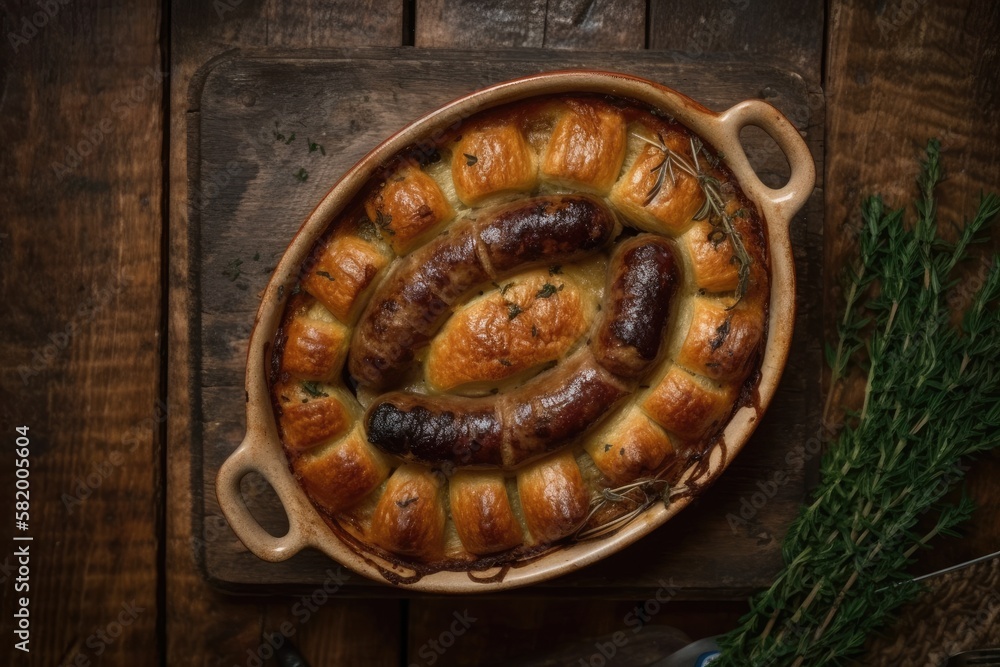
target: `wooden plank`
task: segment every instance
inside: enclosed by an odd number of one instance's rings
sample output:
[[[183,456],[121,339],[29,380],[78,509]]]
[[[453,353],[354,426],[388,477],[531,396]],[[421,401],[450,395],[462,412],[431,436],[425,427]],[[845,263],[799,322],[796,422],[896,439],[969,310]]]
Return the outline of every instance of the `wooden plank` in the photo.
[[[380,45],[393,46],[400,45],[403,33],[403,0],[388,2],[377,0],[306,0],[302,2],[290,3],[279,0],[269,0],[266,11],[267,33],[267,44],[282,47],[323,47],[365,45],[376,46]]]
[[[0,237],[0,300],[4,305],[4,335],[0,343],[3,431],[8,449],[0,477],[2,512],[7,517],[14,515],[14,427],[30,426],[30,501],[29,542],[9,542],[14,525],[7,534],[2,610],[0,663],[11,665],[95,661],[116,665],[143,664],[158,647],[157,565],[162,407],[158,405],[162,178],[162,81],[158,7],[152,2],[120,0],[103,3],[5,3],[3,96],[0,132],[5,144],[0,158],[2,222]],[[29,597],[30,656],[17,651],[12,630],[16,599]],[[12,551],[25,545],[29,550],[30,586],[15,593]]]
[[[168,390],[173,407],[168,419],[166,607],[166,664],[245,664],[249,659],[246,650],[260,647],[261,631],[275,615],[289,608],[288,600],[233,599],[207,583],[195,560],[195,553],[224,536],[228,530],[220,515],[208,515],[192,525],[193,506],[202,502],[200,495],[191,496],[192,478],[201,479],[200,462],[191,460],[191,351],[188,290],[192,267],[190,249],[195,240],[188,237],[187,138],[190,120],[198,121],[198,108],[189,104],[191,88],[198,89],[195,74],[205,63],[236,46],[265,46],[270,40],[288,46],[348,44],[398,44],[401,37],[401,7],[363,11],[378,18],[376,22],[351,18],[359,5],[339,2],[328,11],[319,6],[272,2],[175,0],[171,3],[170,170],[170,238]],[[328,637],[331,644],[350,646],[378,645],[388,654],[398,652],[400,633],[386,632],[378,624],[344,624],[340,621],[352,604],[338,598],[327,603],[325,612],[312,617],[302,636]],[[339,664],[325,659],[327,648],[309,652],[314,664]],[[380,614],[399,614],[399,603],[385,602]]]
[[[208,75],[201,96],[198,133],[190,139],[200,152],[191,191],[205,195],[192,211],[191,227],[200,237],[192,260],[196,339],[192,339],[197,386],[192,401],[201,408],[201,421],[195,424],[195,454],[203,457],[204,474],[196,491],[208,518],[220,514],[214,495],[214,472],[243,436],[245,341],[261,290],[289,238],[339,174],[392,131],[464,91],[526,73],[575,65],[619,68],[666,82],[720,110],[768,86],[774,103],[804,130],[818,159],[822,117],[801,77],[768,67],[727,63],[668,63],[652,54],[560,54],[549,50],[499,52],[479,61],[464,51],[367,50],[243,56],[220,62]],[[627,596],[655,590],[664,574],[674,575],[687,597],[736,596],[769,582],[777,566],[780,535],[804,496],[803,469],[784,463],[791,442],[802,442],[816,432],[819,309],[811,295],[819,293],[820,211],[815,206],[792,223],[800,280],[799,324],[790,363],[775,403],[748,449],[710,493],[666,527],[599,565],[532,590],[550,595],[587,594]],[[205,570],[212,579],[245,590],[278,590],[315,585],[329,561],[315,553],[305,553],[279,564],[265,564],[248,553],[229,531],[205,548]],[[727,517],[738,517],[780,469],[792,477],[745,525],[732,526]],[[779,179],[784,161],[771,144],[748,141],[767,183]],[[265,521],[279,527],[285,519],[264,485],[249,486],[250,501]],[[360,583],[350,585],[358,595],[397,595],[396,589]],[[325,144],[326,156],[307,151],[306,137]],[[304,183],[293,176],[302,167],[310,174]],[[234,152],[242,159],[230,165]]]
[[[717,634],[721,628],[732,627],[748,609],[747,602],[678,602],[669,585],[650,592],[648,597],[621,602],[601,600],[491,600],[480,598],[432,598],[412,601],[409,620],[408,663],[443,667],[473,665],[496,667],[513,664],[531,667],[552,667],[611,664],[646,665],[682,647],[694,639]]]
[[[937,3],[890,1],[876,5],[840,0],[832,3],[827,86],[830,109],[827,134],[828,166],[826,265],[841,266],[853,250],[853,231],[859,227],[861,199],[881,191],[892,206],[908,205],[915,195],[914,181],[927,140],[935,136],[942,140],[944,170],[948,180],[940,187],[939,220],[959,222],[973,213],[981,192],[998,191],[1000,167],[1000,115],[996,111],[1000,97],[1000,53],[996,48],[996,36],[1000,28],[1000,5],[983,0]],[[932,550],[923,552],[915,571],[927,572],[1000,550],[1000,490],[995,481],[1000,473],[1000,454],[975,464],[967,479],[967,491],[979,508],[966,528],[964,539],[936,539]],[[831,271],[825,286],[831,319],[841,310],[835,272]]]
[[[591,50],[632,50],[644,48],[646,5],[642,0],[531,0],[527,2],[515,0],[485,3],[464,2],[460,0],[419,0],[416,4],[415,44],[419,47],[439,47],[472,49],[521,47],[584,48]]]
[[[404,647],[401,640],[404,615],[404,605],[393,599],[369,600],[342,600],[337,597],[339,590],[325,598],[324,593],[335,588],[344,577],[355,576],[327,561],[328,573],[321,585],[299,596],[286,600],[276,600],[269,604],[263,626],[264,635],[286,637],[309,665],[335,665],[339,667],[368,667],[372,665],[395,665],[401,663]],[[266,656],[266,648],[260,652]]]
[[[682,58],[698,57],[705,54],[729,54],[795,70],[811,83],[819,83],[824,39],[824,0],[780,0],[756,3],[751,0],[704,0],[700,2],[675,2],[668,0],[649,0],[649,48],[674,51]]]

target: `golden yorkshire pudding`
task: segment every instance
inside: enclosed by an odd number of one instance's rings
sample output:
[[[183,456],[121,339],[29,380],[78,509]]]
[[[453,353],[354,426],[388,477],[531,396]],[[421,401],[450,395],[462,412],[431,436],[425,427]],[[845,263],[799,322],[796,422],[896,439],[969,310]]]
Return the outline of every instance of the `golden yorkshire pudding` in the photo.
[[[774,390],[789,345],[794,290],[786,223],[812,188],[812,160],[794,129],[768,105],[749,102],[729,121],[656,84],[611,74],[561,73],[504,84],[458,101],[410,127],[365,158],[327,197],[291,245],[264,297],[248,363],[248,439],[220,472],[220,500],[238,534],[257,555],[277,561],[310,544],[367,575],[430,590],[461,591],[516,585],[550,576],[611,553],[667,519],[717,476],[746,440]],[[762,125],[789,155],[793,180],[778,192],[759,184],[738,145],[738,129],[746,124]],[[281,539],[263,533],[232,491],[248,470],[259,470],[273,483],[289,514],[291,530]]]

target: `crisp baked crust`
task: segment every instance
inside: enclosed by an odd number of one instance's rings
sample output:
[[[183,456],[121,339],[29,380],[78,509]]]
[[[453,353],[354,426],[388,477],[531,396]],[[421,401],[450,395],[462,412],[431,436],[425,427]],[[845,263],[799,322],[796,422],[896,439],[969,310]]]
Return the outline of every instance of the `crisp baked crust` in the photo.
[[[271,385],[278,431],[295,476],[330,525],[355,549],[424,572],[516,562],[635,511],[648,489],[662,490],[708,454],[736,410],[753,394],[765,337],[771,283],[764,222],[714,150],[673,119],[639,103],[605,96],[565,95],[527,100],[476,115],[391,159],[333,222],[303,265],[274,344]]]
[[[433,390],[443,391],[470,383],[498,382],[545,363],[561,359],[589,327],[596,305],[592,293],[586,293],[569,278],[560,278],[555,293],[545,297],[545,285],[552,285],[548,270],[537,270],[524,273],[520,279],[511,281],[456,310],[429,346],[425,369],[427,382]]]

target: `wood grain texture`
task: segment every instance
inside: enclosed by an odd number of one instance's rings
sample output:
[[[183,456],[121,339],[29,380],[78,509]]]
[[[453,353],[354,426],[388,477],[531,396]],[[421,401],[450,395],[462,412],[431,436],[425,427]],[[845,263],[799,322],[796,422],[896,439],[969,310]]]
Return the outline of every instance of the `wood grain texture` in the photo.
[[[163,112],[158,10],[154,2],[126,1],[56,5],[52,16],[34,2],[4,3],[4,58],[0,102],[0,134],[4,139],[0,170],[4,184],[0,191],[0,300],[4,305],[4,332],[0,346],[5,454],[0,475],[0,506],[5,517],[13,516],[15,426],[30,426],[30,501],[29,542],[11,542],[12,519],[4,527],[6,568],[0,598],[2,641],[0,663],[14,665],[100,659],[111,664],[141,664],[157,652],[157,564],[162,407],[158,407],[162,169]],[[16,597],[30,596],[31,655],[15,650],[12,625]],[[14,548],[29,544],[30,590],[14,592]],[[9,32],[24,40],[11,43]]]
[[[203,499],[191,496],[192,478],[202,479],[198,461],[191,461],[190,437],[194,407],[191,403],[191,350],[188,291],[192,268],[190,249],[198,241],[188,237],[187,140],[190,119],[198,119],[198,110],[189,104],[192,81],[199,67],[236,46],[264,46],[272,39],[285,46],[325,44],[398,44],[401,37],[401,7],[374,9],[378,25],[364,18],[351,18],[358,5],[337,4],[333,13],[317,7],[247,0],[213,4],[191,0],[177,0],[171,4],[170,175],[171,203],[168,222],[170,236],[168,393],[174,406],[168,422],[166,589],[170,591],[166,614],[166,664],[243,665],[251,658],[245,651],[261,648],[261,631],[269,628],[267,620],[290,608],[287,600],[237,599],[226,596],[206,582],[194,559],[197,551],[221,539],[232,539],[221,515],[211,515],[192,525],[192,507]],[[335,597],[297,629],[302,637],[326,638],[343,652],[345,647],[377,645],[388,655],[399,650],[399,632],[379,633],[379,624],[344,624],[342,620],[352,604]],[[376,612],[391,617],[400,613],[400,603],[386,600]],[[310,653],[316,664],[328,664],[321,653]]]
[[[401,637],[404,626],[404,604],[396,600],[338,600],[336,592],[325,599],[322,586],[295,597],[272,600],[264,617],[263,631],[272,635],[276,633],[287,637],[309,665],[335,665],[339,667],[368,667],[374,665],[399,665],[406,650]],[[325,580],[334,585],[344,577],[353,576],[331,564],[331,569]]]
[[[853,240],[860,225],[860,209],[863,197],[881,192],[892,207],[908,206],[916,194],[914,181],[929,138],[941,138],[946,181],[939,188],[939,220],[949,223],[965,220],[974,212],[981,191],[1000,191],[1000,57],[996,36],[1000,30],[1000,5],[983,0],[937,3],[888,0],[880,4],[840,0],[832,4],[828,66],[828,164],[826,265],[840,267],[854,250]],[[1000,494],[995,481],[1000,473],[1000,455],[994,455],[975,465],[968,476],[968,493],[979,507],[961,540],[937,539],[933,550],[923,553],[916,571],[927,572],[1000,550]],[[828,314],[833,318],[841,309],[835,271],[830,271],[827,281]]]
[[[266,10],[267,44],[282,47],[327,47],[361,45],[379,46],[395,46],[401,43],[403,32],[403,0],[380,1],[376,0],[309,0],[302,2],[290,3],[279,0],[268,0]]]
[[[705,54],[721,53],[741,56],[751,61],[766,62],[794,70],[812,83],[819,83],[823,50],[824,0],[772,0],[765,2],[750,0],[705,0],[701,2],[677,2],[670,0],[649,0],[649,48],[676,51],[688,58],[697,58]]]
[[[618,602],[599,600],[490,600],[479,598],[416,599],[411,605],[408,638],[408,656],[411,663],[444,667],[471,665],[494,667],[517,665],[524,667],[564,667],[595,664],[648,665],[685,645],[692,639],[716,634],[722,628],[733,626],[747,609],[747,602],[681,602],[672,598],[675,592],[668,580],[645,596]]]
[[[522,47],[569,48],[595,50],[627,50],[644,49],[646,4],[640,0],[505,0],[497,2],[458,0],[422,0],[416,4],[415,29],[415,46],[422,47],[468,48],[472,49]]]
[[[810,91],[800,77],[764,66],[738,66],[728,62],[675,64],[653,54],[578,54],[568,57],[552,51],[509,51],[478,61],[464,51],[370,50],[236,56],[211,68],[201,92],[196,132],[190,136],[193,155],[190,191],[201,195],[189,221],[199,239],[192,266],[198,280],[190,284],[194,311],[192,357],[197,385],[192,400],[201,410],[195,425],[195,451],[205,467],[195,495],[205,503],[193,509],[213,518],[220,514],[214,492],[215,470],[243,437],[245,348],[260,292],[293,233],[338,176],[386,135],[462,92],[527,73],[579,64],[600,63],[670,83],[719,110],[768,88],[772,99],[809,137],[817,157],[822,114],[810,104]],[[805,298],[799,302],[799,322],[790,364],[776,401],[746,451],[711,492],[661,530],[601,564],[533,589],[551,594],[644,595],[667,573],[674,575],[686,598],[736,596],[769,582],[777,566],[779,539],[804,495],[802,462],[786,463],[789,450],[815,433],[819,362],[817,301]],[[329,560],[310,551],[279,564],[266,564],[253,557],[228,530],[203,550],[207,576],[241,590],[307,589],[321,579]],[[815,208],[795,219],[792,229],[802,295],[819,291],[820,222]],[[279,531],[285,520],[265,484],[247,484],[248,501],[266,526]],[[748,141],[766,183],[778,179],[784,161],[772,143]],[[399,590],[359,581],[349,586],[359,595],[399,595]],[[788,472],[790,482],[773,487],[774,498],[753,509],[778,470]],[[326,156],[308,150],[306,138],[325,144]],[[294,177],[300,168],[309,172],[304,183]]]

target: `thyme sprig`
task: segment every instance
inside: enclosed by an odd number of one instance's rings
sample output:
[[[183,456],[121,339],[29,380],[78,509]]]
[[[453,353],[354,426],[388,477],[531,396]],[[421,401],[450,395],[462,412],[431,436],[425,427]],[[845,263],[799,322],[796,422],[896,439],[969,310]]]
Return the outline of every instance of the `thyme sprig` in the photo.
[[[667,480],[659,477],[643,477],[632,482],[615,488],[605,488],[596,493],[591,501],[589,515],[575,535],[576,540],[596,539],[616,532],[657,502],[662,502],[666,505],[670,504],[672,498],[687,491],[685,487],[671,487]],[[627,509],[610,520],[599,525],[588,527],[593,517],[609,507],[623,507]]]
[[[727,309],[733,308],[744,296],[749,285],[751,258],[743,242],[741,234],[736,230],[732,217],[727,213],[721,182],[715,177],[702,169],[698,156],[705,149],[701,141],[693,136],[689,137],[691,160],[669,147],[664,140],[661,133],[656,133],[656,141],[632,132],[633,137],[663,152],[663,160],[649,171],[658,175],[642,206],[649,206],[660,193],[667,179],[672,186],[676,185],[678,171],[696,180],[704,195],[704,202],[692,218],[697,221],[708,220],[715,229],[709,237],[716,246],[721,240],[720,235],[730,238],[734,253],[732,260],[737,265],[738,281],[735,301]]]
[[[861,410],[848,412],[844,424],[830,425],[831,401],[826,405],[824,421],[835,436],[821,462],[821,481],[811,504],[804,507],[783,541],[784,568],[770,588],[751,598],[751,612],[720,643],[724,650],[718,666],[788,665],[816,667],[843,664],[863,647],[867,635],[887,622],[895,610],[919,590],[906,571],[914,553],[939,534],[952,534],[974,509],[967,497],[952,505],[944,501],[946,494],[965,475],[965,458],[1000,445],[1000,336],[1000,262],[996,256],[970,281],[958,281],[954,270],[970,256],[970,245],[982,239],[1000,210],[1000,196],[982,196],[977,213],[951,242],[939,237],[934,189],[941,179],[939,142],[929,142],[918,183],[917,220],[910,229],[903,225],[903,211],[888,210],[880,196],[863,203],[858,258],[846,271],[844,288],[845,314],[838,322],[836,344],[826,350],[831,372],[830,396],[835,386],[857,372],[866,383]],[[972,299],[958,326],[953,324],[953,303],[965,301]],[[933,517],[933,528],[920,535],[917,522],[924,516]]]

